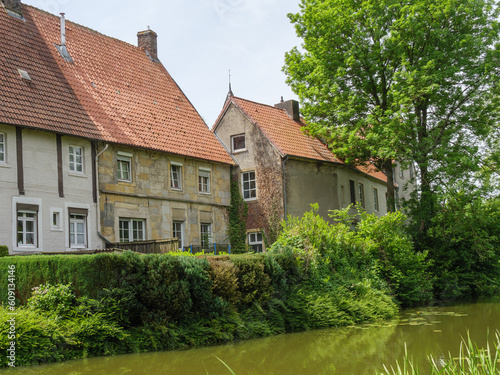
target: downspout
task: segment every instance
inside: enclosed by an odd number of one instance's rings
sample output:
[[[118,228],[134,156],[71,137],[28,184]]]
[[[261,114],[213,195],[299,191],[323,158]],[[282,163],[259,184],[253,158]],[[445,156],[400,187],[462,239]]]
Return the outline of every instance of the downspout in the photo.
[[[288,159],[288,155],[286,155],[282,160],[282,169],[283,189],[283,193],[284,213],[284,220],[287,221],[287,204],[286,185],[285,166],[286,162]]]
[[[96,171],[97,196],[97,212],[96,216],[97,228],[97,233],[99,237],[103,239],[105,243],[112,243],[108,239],[103,236],[101,232],[100,215],[101,214],[100,207],[100,198],[99,177],[98,162],[99,156],[103,154],[107,149],[110,146],[107,142],[103,150],[97,154],[95,159]]]

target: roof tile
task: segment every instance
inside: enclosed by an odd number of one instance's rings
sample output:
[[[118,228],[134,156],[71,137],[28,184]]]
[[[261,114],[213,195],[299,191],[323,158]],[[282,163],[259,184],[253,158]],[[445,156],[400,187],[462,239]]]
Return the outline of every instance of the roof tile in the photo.
[[[208,128],[198,113],[161,63],[152,62],[142,49],[71,22],[66,22],[66,46],[74,62],[70,63],[63,59],[56,48],[60,37],[60,18],[23,3],[22,8],[26,23],[0,11],[0,34],[3,42],[0,51],[0,88],[0,122],[31,127],[104,141],[113,142],[230,164],[234,163],[229,155]],[[33,80],[23,80],[18,73],[17,68],[27,71]]]

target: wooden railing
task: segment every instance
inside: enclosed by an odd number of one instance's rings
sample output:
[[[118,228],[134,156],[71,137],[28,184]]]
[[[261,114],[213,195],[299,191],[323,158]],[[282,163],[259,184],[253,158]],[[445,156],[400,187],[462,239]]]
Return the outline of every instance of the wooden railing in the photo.
[[[126,242],[110,243],[106,244],[106,248],[111,248],[129,250],[140,253],[148,254],[159,253],[167,253],[173,251],[179,250],[178,239],[176,238],[172,238],[170,239],[152,240],[142,241]]]

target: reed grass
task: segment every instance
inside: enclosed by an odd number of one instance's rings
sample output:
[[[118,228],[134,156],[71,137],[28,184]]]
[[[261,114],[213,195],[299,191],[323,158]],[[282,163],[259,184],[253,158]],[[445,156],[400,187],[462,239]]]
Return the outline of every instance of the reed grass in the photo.
[[[500,333],[498,330],[495,335],[494,348],[490,347],[489,341],[485,348],[479,348],[470,338],[469,333],[466,339],[462,339],[459,357],[453,357],[450,353],[448,359],[437,359],[429,356],[429,361],[431,366],[429,375],[500,375]],[[405,346],[405,354],[401,363],[397,362],[395,366],[388,368],[384,365],[385,372],[379,374],[384,375],[420,375],[425,373],[414,361],[408,354]]]

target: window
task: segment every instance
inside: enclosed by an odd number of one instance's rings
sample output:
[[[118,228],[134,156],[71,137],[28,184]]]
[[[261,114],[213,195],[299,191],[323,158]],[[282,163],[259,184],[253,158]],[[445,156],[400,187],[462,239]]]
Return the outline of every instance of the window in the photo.
[[[252,172],[246,172],[242,173],[242,186],[243,196],[244,200],[251,200],[256,199],[256,182],[255,171],[250,171]]]
[[[248,240],[249,246],[254,252],[259,253],[263,252],[263,243],[262,234],[257,232],[255,233],[249,233],[249,234]]]
[[[210,170],[200,169],[199,170],[198,174],[199,186],[199,192],[204,193],[210,193]]]
[[[350,188],[350,192],[351,204],[355,204],[356,203],[355,190],[355,182],[353,180],[349,180]]]
[[[61,231],[63,230],[62,221],[62,210],[58,208],[51,208],[50,211],[50,227],[51,231]]]
[[[82,214],[70,214],[70,228],[69,232],[70,236],[70,247],[87,247],[87,235],[86,220],[87,216]]]
[[[245,134],[239,134],[241,135],[236,135],[231,137],[231,139],[232,151],[235,152],[246,151]]]
[[[1,133],[0,134],[0,163],[5,163],[6,161],[6,139],[5,134]]]
[[[379,210],[378,192],[378,191],[375,187],[373,190],[374,206],[374,210],[378,212]]]
[[[409,176],[410,180],[413,180],[414,176],[413,164],[410,164],[409,169]]]
[[[181,190],[182,188],[182,165],[175,164],[171,163],[170,172],[170,178],[171,184],[170,184],[172,189]]]
[[[117,172],[118,180],[125,181],[131,181],[131,162],[132,154],[130,154],[122,152],[118,152],[117,159]]]
[[[200,226],[200,231],[201,245],[203,249],[207,249],[209,247],[211,240],[211,224],[205,223],[201,223]]]
[[[71,146],[70,144],[69,149],[69,167],[70,171],[79,173],[83,173],[83,151],[81,147],[77,146]]]
[[[37,247],[37,211],[28,211],[18,210],[17,219],[18,219],[17,232],[17,240],[18,246],[24,246]]]
[[[178,238],[178,243],[179,249],[182,249],[184,245],[183,242],[183,222],[178,222],[174,221],[173,224],[172,236]]]
[[[400,165],[399,170],[399,175],[400,179],[404,179],[404,171]]]
[[[126,242],[141,241],[145,240],[145,219],[119,218],[119,234],[120,242]]]
[[[364,188],[363,184],[359,183],[358,186],[359,197],[359,201],[361,205],[364,209],[365,206],[364,199]]]

